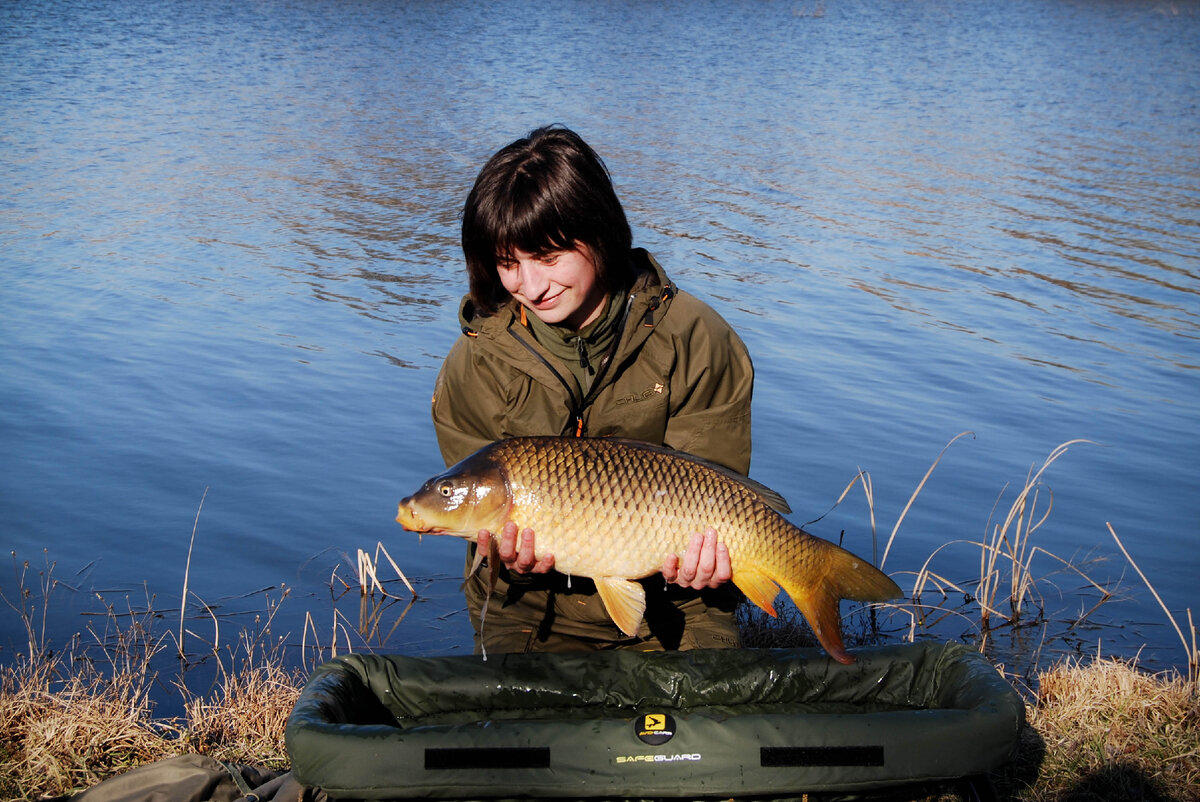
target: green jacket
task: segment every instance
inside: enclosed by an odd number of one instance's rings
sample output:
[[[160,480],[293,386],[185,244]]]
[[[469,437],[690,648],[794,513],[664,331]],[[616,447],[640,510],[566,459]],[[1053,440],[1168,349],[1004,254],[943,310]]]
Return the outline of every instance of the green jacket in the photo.
[[[564,365],[538,344],[521,320],[516,303],[489,317],[478,317],[468,296],[459,310],[463,334],[449,352],[438,377],[432,403],[433,421],[446,465],[452,465],[492,441],[513,436],[558,434],[596,437],[619,436],[664,445],[722,464],[743,474],[749,472],[753,366],[745,346],[727,322],[705,303],[674,286],[654,258],[640,248],[631,254],[639,274],[629,295],[621,333],[608,357],[598,365],[596,377],[584,398]]]
[[[668,446],[747,473],[750,459],[753,368],[747,350],[732,328],[709,306],[675,287],[650,255],[640,248],[631,253],[638,273],[628,297],[619,336],[599,363],[586,396],[566,365],[539,344],[521,320],[520,307],[514,304],[489,317],[477,316],[468,297],[459,310],[463,334],[450,351],[439,374],[432,403],[434,423],[444,459],[449,466],[499,438],[536,435],[620,436]],[[479,652],[562,651],[583,648],[714,648],[738,645],[732,610],[740,595],[731,583],[713,591],[692,591],[647,580],[647,613],[637,638],[627,639],[610,620],[590,580],[566,577],[558,573],[511,575],[503,568],[491,593],[481,574],[469,575],[463,586]],[[484,631],[484,608],[493,610]],[[472,564],[473,545],[468,549],[467,566]]]

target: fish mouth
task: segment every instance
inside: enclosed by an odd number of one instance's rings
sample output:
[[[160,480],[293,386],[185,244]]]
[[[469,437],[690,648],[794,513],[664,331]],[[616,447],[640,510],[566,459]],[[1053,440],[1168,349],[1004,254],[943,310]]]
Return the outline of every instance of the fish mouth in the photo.
[[[406,502],[409,500],[405,499],[398,506],[398,513],[395,520],[405,529],[410,531],[427,532],[432,530],[415,512]]]
[[[426,534],[445,534],[451,531],[444,526],[432,525],[423,520],[408,502],[408,498],[401,501],[398,507],[398,513],[395,520],[406,530]]]

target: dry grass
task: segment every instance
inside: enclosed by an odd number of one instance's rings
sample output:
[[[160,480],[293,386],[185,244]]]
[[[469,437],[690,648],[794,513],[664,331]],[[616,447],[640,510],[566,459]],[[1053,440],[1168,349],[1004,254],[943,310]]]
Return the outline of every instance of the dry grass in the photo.
[[[0,799],[23,799],[74,792],[138,765],[185,752],[199,752],[223,760],[275,768],[286,765],[282,730],[303,682],[300,671],[286,667],[277,644],[267,647],[266,624],[252,634],[244,633],[218,660],[218,679],[207,693],[195,693],[179,686],[185,698],[185,716],[174,720],[156,719],[149,699],[150,663],[160,645],[143,626],[145,619],[128,620],[121,632],[96,638],[110,646],[74,644],[81,657],[71,660],[43,653],[40,659],[0,667]],[[1045,671],[1037,679],[1038,692],[1027,708],[1029,723],[1019,758],[994,778],[1003,798],[1038,802],[1093,799],[1195,800],[1200,776],[1200,712],[1195,685],[1176,675],[1148,675],[1127,664],[1099,658],[1087,665],[1077,663]],[[757,646],[779,645],[781,633],[804,643],[803,619],[785,616],[783,623],[758,620]],[[922,800],[955,798],[946,792],[913,789],[914,795],[887,798]]]
[[[1175,673],[1152,675],[1137,669],[1134,664],[1098,657],[1086,665],[1075,661],[1041,672],[1035,701],[1027,707],[1028,731],[1022,754],[998,779],[998,786],[1011,798],[1040,802],[1074,800],[1200,800],[1200,701],[1195,684]]]
[[[0,666],[0,795],[7,799],[28,799],[44,793],[60,793],[89,786],[107,777],[174,753],[169,742],[170,724],[154,720],[149,695],[151,676],[149,670],[150,656],[137,644],[140,622],[129,629],[133,636],[120,647],[131,650],[102,668],[81,651],[71,650],[72,659],[44,653],[32,657],[22,656],[14,666]]]
[[[306,675],[300,668],[287,666],[281,643],[267,644],[269,626],[253,634],[243,630],[237,646],[222,659],[217,660],[218,680],[214,689],[204,694],[193,693],[181,680],[175,683],[184,700],[185,714],[179,728],[181,739],[190,751],[208,755],[222,761],[257,765],[275,769],[286,768],[288,762],[283,735],[287,720],[299,696]]]
[[[140,765],[186,752],[201,753],[220,760],[276,768],[287,766],[283,729],[304,681],[300,672],[286,667],[278,656],[256,649],[233,671],[223,673],[215,690],[201,695],[183,688],[185,714],[182,718],[156,719],[148,690],[149,656],[140,668],[105,672],[86,667],[86,661],[66,662],[54,656],[32,662],[23,659],[13,666],[0,666],[0,799],[13,800],[73,793]]]
[[[0,590],[0,597],[20,616],[28,638],[28,649],[10,664],[0,665],[0,800],[15,800],[71,794],[140,765],[186,752],[197,752],[222,760],[277,768],[287,765],[283,727],[304,682],[302,671],[286,666],[281,644],[271,642],[270,623],[278,604],[268,606],[268,616],[223,648],[211,643],[204,661],[215,668],[217,680],[201,692],[186,686],[187,667],[182,661],[174,685],[183,699],[183,717],[156,717],[151,692],[160,680],[155,666],[165,658],[169,665],[180,651],[172,633],[163,636],[152,631],[159,616],[150,608],[138,613],[128,604],[121,611],[106,604],[106,613],[61,651],[52,649],[45,636],[46,611],[58,583],[53,577],[54,564],[48,561],[43,569],[34,573],[27,563],[15,568],[19,588],[14,600]]]

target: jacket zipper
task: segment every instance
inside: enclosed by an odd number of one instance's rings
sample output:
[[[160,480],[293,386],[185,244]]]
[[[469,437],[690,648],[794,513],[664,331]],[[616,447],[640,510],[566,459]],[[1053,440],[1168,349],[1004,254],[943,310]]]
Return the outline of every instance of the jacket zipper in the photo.
[[[577,397],[571,385],[553,365],[529,342],[517,334],[513,328],[507,328],[508,333],[530,353],[539,360],[562,385],[566,391],[571,403],[570,413],[575,426],[574,436],[582,436],[583,424],[581,401]],[[564,435],[569,433],[564,431]]]
[[[588,408],[598,394],[602,380],[613,359],[623,337],[625,324],[634,301],[634,293],[630,292],[626,303],[616,323],[616,333],[612,343],[597,367],[590,389],[582,403],[582,408]]]

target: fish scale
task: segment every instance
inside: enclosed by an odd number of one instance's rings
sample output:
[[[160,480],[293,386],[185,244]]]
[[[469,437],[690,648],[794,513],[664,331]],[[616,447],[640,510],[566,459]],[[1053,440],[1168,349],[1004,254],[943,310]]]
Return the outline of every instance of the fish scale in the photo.
[[[852,661],[841,643],[839,600],[882,601],[902,595],[897,585],[878,569],[838,546],[811,535],[790,523],[777,509],[789,510],[782,498],[768,488],[720,466],[659,446],[614,439],[534,437],[503,440],[489,445],[424,484],[419,491],[401,501],[396,521],[412,531],[453,534],[472,540],[480,528],[498,533],[509,520],[534,532],[538,556],[553,554],[557,571],[593,579],[606,609],[624,633],[635,635],[645,609],[644,587],[634,581],[658,572],[669,554],[683,555],[693,535],[713,526],[729,551],[733,582],[756,604],[774,616],[773,602],[781,587],[793,599],[830,655],[844,662]]]
[[[732,553],[751,559],[764,559],[763,546],[773,541],[772,524],[795,530],[749,487],[702,464],[683,460],[663,460],[659,453],[636,448],[615,449],[609,440],[568,439],[553,451],[553,458],[543,458],[545,442],[524,438],[510,441],[494,453],[508,465],[508,479],[515,497],[510,519],[535,531],[540,552],[554,554],[559,571],[587,575],[591,567],[604,564],[614,575],[645,576],[657,570],[668,553],[682,554],[694,533],[713,525]],[[783,560],[802,558],[804,553],[788,550]]]

